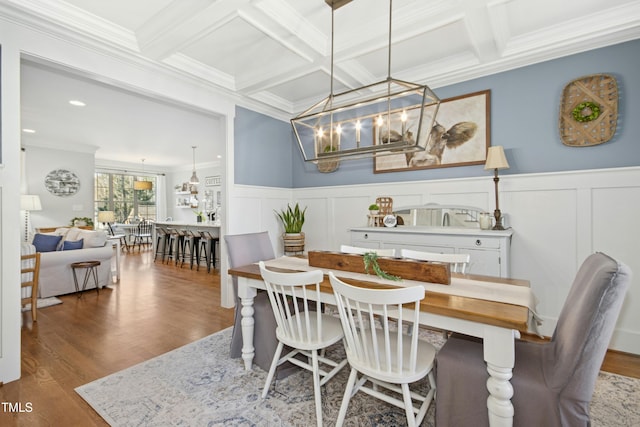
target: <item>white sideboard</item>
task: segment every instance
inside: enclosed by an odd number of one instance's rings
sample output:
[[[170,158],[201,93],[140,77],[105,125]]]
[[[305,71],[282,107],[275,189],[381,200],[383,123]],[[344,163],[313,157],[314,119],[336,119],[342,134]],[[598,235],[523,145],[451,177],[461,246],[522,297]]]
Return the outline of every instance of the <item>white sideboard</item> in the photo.
[[[398,226],[390,228],[384,227],[363,227],[350,229],[351,239],[351,245],[370,248],[382,248],[409,249],[428,252],[447,253],[465,253],[470,255],[470,264],[467,273],[504,277],[510,277],[510,249],[513,230],[484,230],[467,228]]]

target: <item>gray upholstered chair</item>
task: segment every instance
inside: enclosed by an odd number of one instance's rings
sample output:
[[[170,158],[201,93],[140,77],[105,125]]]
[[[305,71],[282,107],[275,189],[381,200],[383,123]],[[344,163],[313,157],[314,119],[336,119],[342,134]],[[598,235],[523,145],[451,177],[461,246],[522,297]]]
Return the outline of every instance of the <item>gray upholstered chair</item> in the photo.
[[[512,400],[515,411],[513,426],[590,426],[589,407],[598,374],[614,329],[630,281],[631,273],[628,267],[601,253],[595,253],[587,258],[578,271],[559,317],[551,342],[543,343],[516,341],[515,354],[515,365],[511,382],[514,389]],[[488,426],[486,381],[488,376],[481,342],[454,334],[441,349],[436,358],[436,426]]]
[[[275,331],[277,326],[267,293],[259,290],[254,300],[254,342],[255,354],[253,363],[268,372],[278,344]],[[274,259],[275,255],[269,235],[266,231],[262,232],[224,236],[227,247],[228,260],[231,268],[267,260]],[[236,299],[235,314],[230,353],[231,358],[240,358],[243,344],[241,322],[241,304],[238,295],[238,287],[237,278],[233,277],[233,286]],[[275,376],[280,379],[284,374],[282,367]]]

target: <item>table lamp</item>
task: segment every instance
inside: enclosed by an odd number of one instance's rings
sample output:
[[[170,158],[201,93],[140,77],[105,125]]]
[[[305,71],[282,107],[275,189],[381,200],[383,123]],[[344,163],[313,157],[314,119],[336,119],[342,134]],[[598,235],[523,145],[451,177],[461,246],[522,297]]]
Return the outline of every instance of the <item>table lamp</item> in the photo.
[[[21,195],[20,204],[20,209],[25,211],[25,224],[24,235],[23,237],[25,242],[28,241],[29,234],[30,228],[30,211],[41,211],[42,207],[40,199],[38,195]]]
[[[115,222],[115,215],[114,211],[99,211],[98,214],[98,222],[100,222],[103,224],[103,228],[106,228],[106,224],[110,226],[110,223]]]
[[[493,146],[488,149],[487,158],[484,169],[489,170],[493,169],[494,171],[495,195],[496,209],[494,210],[495,224],[492,229],[495,230],[504,230],[502,223],[502,219],[501,212],[499,208],[498,184],[499,180],[498,173],[498,169],[508,169],[509,165],[505,156],[504,150],[502,146]]]

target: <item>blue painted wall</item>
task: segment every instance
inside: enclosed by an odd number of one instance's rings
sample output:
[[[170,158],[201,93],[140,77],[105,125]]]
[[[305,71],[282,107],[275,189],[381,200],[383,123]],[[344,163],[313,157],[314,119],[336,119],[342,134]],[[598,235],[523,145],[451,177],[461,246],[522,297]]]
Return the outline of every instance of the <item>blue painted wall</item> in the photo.
[[[500,174],[513,174],[608,168],[640,165],[640,60],[640,39],[586,52],[433,90],[443,99],[486,89],[491,90],[491,145],[503,145],[511,168]],[[611,74],[617,78],[619,93],[619,114],[616,134],[610,142],[590,147],[569,147],[562,144],[558,129],[558,114],[562,90],[567,83],[581,76],[599,73]],[[318,172],[316,166],[310,163],[304,163],[292,136],[289,123],[267,119],[282,124],[289,136],[278,134],[282,139],[276,146],[280,149],[279,156],[291,159],[292,186],[296,188],[367,183],[393,182],[480,176],[487,176],[481,165],[441,168],[402,172],[374,174],[372,159],[343,161],[336,172],[325,174]],[[243,172],[254,176],[252,181],[265,182],[273,168],[260,169],[260,177],[255,177],[257,170],[243,167]],[[238,163],[245,161],[236,149],[236,180],[239,172]],[[248,131],[236,128],[236,134]],[[241,176],[245,182],[251,176]]]
[[[294,157],[294,139],[290,123],[277,120],[241,107],[236,107],[236,112],[234,128],[235,182],[239,184],[267,186],[272,187],[293,188],[292,166]]]

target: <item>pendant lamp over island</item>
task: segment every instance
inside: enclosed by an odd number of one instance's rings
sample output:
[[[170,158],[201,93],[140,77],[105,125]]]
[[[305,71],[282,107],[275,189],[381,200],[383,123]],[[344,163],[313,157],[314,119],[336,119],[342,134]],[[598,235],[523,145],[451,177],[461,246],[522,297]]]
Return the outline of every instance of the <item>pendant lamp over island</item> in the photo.
[[[134,182],[134,190],[151,190],[153,187],[153,183],[150,181],[143,180],[139,181],[137,180],[135,181]],[[145,159],[143,157],[142,160],[142,175],[145,176],[144,167],[144,163]]]
[[[191,177],[188,184],[197,185],[199,184],[199,180],[196,173],[195,160],[195,149],[197,148],[196,146],[192,146],[193,152],[193,172]]]

